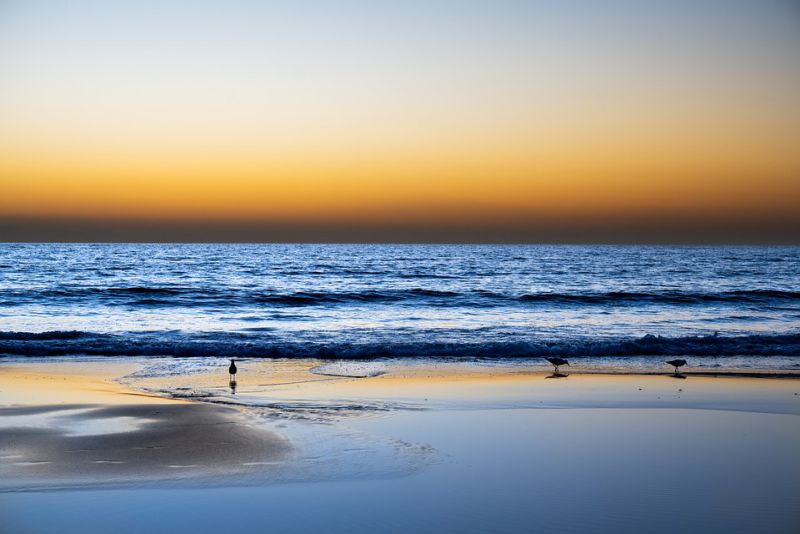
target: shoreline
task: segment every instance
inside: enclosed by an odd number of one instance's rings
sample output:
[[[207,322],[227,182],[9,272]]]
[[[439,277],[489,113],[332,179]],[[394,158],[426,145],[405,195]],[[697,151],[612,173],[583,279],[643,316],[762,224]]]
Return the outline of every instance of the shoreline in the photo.
[[[497,371],[508,368],[523,373],[553,374],[550,365],[540,357],[474,357],[384,356],[372,358],[344,358],[242,356],[234,358],[237,362],[282,362],[302,364],[308,362],[315,362],[315,367],[337,365],[352,366],[424,366],[437,369],[444,366],[471,367],[483,371]],[[576,367],[562,370],[561,374],[570,375],[673,376],[673,371],[655,369],[665,367],[663,359],[671,356],[615,356],[601,357],[589,356],[573,358]],[[0,354],[0,363],[21,364],[29,363],[33,364],[79,362],[109,362],[136,365],[140,362],[153,361],[181,361],[201,363],[213,362],[216,366],[229,361],[229,356],[119,355],[93,355],[77,354],[55,355],[28,355]],[[687,366],[685,371],[678,372],[677,376],[718,377],[800,379],[800,355],[779,357],[798,359],[797,368],[745,368],[734,366],[728,368],[710,367],[702,365]],[[368,378],[372,375],[355,376],[311,370],[317,376]],[[749,358],[748,356],[699,356],[694,358],[692,363],[708,359]],[[758,356],[757,359],[770,360],[778,356]],[[642,367],[624,366],[635,362]],[[578,367],[589,359],[589,366]]]
[[[108,532],[122,520],[136,530],[158,531],[162,520],[198,533],[241,525],[267,525],[278,531],[331,531],[346,521],[358,521],[359,531],[434,532],[446,528],[466,532],[559,531],[567,521],[592,532],[600,524],[617,531],[675,532],[687,529],[687,516],[699,531],[788,532],[795,519],[800,465],[795,453],[800,444],[800,383],[796,379],[688,374],[686,379],[674,380],[670,374],[575,373],[554,381],[544,369],[444,363],[338,362],[241,360],[235,393],[229,386],[225,359],[196,363],[166,357],[133,360],[125,359],[0,360],[0,512],[18,532],[63,531]],[[563,503],[576,499],[585,504],[563,512]],[[396,514],[397,507],[413,507],[415,514]],[[619,508],[618,502],[633,502],[636,506]],[[769,450],[768,460],[753,451]],[[237,512],[233,517],[224,512],[232,505]],[[96,505],[107,514],[91,515]],[[317,373],[338,371],[337,377]]]
[[[219,459],[213,470],[209,464],[195,473],[196,477],[254,475],[256,470],[237,467],[286,460],[295,448],[289,437],[274,432],[289,422],[327,425],[402,412],[426,411],[520,409],[693,409],[800,415],[799,391],[796,386],[800,373],[760,371],[694,371],[683,373],[594,369],[555,374],[537,367],[521,367],[500,361],[475,363],[459,361],[346,361],[241,359],[237,389],[227,383],[226,366],[215,362],[186,374],[179,359],[150,357],[131,361],[127,358],[82,358],[0,360],[0,458],[9,459],[8,449],[27,449],[28,455],[50,456],[45,467],[28,469],[29,473],[52,474],[65,459],[55,448],[36,453],[19,442],[41,438],[59,444],[96,441],[114,433],[122,440],[102,444],[100,457],[86,456],[93,465],[81,474],[121,475],[132,461],[146,475],[150,465],[194,467]],[[154,460],[122,452],[150,446],[140,441],[170,441],[172,448]],[[200,440],[207,445],[225,442],[229,447],[224,454],[202,456],[192,443]],[[264,458],[258,457],[251,444],[259,441],[274,449]],[[10,422],[26,420],[35,432],[18,432]],[[227,426],[241,430],[229,444],[220,429]],[[765,391],[757,385],[763,380],[776,385]],[[176,433],[179,424],[189,431],[179,440]],[[152,481],[180,480],[182,476],[152,478]],[[172,461],[183,456],[183,463]]]

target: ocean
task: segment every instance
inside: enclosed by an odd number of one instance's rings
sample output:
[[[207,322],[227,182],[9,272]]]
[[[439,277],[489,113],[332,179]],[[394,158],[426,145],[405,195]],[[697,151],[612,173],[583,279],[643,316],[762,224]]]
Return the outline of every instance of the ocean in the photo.
[[[397,358],[527,359],[550,355],[640,362],[655,357],[674,356],[713,358],[716,366],[798,368],[800,363],[800,247],[697,247],[639,246],[214,244],[0,244],[0,354],[11,356],[128,356],[322,358]]]

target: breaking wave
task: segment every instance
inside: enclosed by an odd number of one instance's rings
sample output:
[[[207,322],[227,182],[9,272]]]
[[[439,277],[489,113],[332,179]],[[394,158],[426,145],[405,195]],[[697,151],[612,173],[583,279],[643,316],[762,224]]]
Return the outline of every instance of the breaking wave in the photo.
[[[800,356],[800,334],[776,335],[663,337],[651,335],[636,338],[533,340],[501,342],[450,343],[437,341],[389,342],[376,341],[355,343],[290,342],[265,339],[253,334],[223,333],[189,334],[164,333],[158,334],[108,334],[73,331],[39,332],[0,332],[0,354],[16,356],[64,356],[69,355],[126,356],[222,357],[346,359],[403,358],[523,358],[545,356],[563,356],[567,357],[596,356],[622,357],[633,356]]]
[[[339,304],[382,303],[446,306],[469,306],[546,305],[697,305],[719,303],[741,304],[754,303],[800,303],[800,292],[768,289],[724,291],[711,293],[678,291],[639,292],[546,292],[514,294],[484,290],[464,291],[453,291],[420,287],[413,288],[353,291],[299,291],[282,293],[256,289],[252,290],[217,289],[208,287],[135,287],[66,287],[42,290],[6,290],[1,295],[0,306],[16,306],[34,302],[94,303],[108,305],[142,307],[186,307],[199,306],[232,307],[246,305],[283,307],[326,306]]]

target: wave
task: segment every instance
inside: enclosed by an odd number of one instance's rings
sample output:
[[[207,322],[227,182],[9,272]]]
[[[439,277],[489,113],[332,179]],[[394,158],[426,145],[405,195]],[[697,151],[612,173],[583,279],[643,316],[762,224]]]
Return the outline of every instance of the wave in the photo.
[[[79,331],[59,331],[37,332],[6,332],[0,331],[0,341],[8,340],[9,341],[31,341],[54,340],[68,340],[77,339],[83,337],[92,337],[91,333]]]
[[[599,293],[570,294],[548,293],[526,294],[517,298],[526,302],[553,302],[599,304],[630,303],[644,303],[648,302],[672,304],[680,304],[724,302],[737,303],[759,302],[779,300],[800,300],[800,292],[796,291],[766,290],[738,290],[716,293],[666,292],[625,292],[619,291]]]
[[[266,303],[279,304],[291,306],[303,306],[319,304],[355,302],[393,302],[401,299],[402,297],[388,293],[376,291],[366,291],[364,292],[342,292],[338,293],[310,292],[297,292],[289,294],[256,294],[252,296],[252,300],[257,303]]]
[[[346,291],[314,291],[272,292],[261,290],[220,289],[203,287],[135,287],[66,287],[44,290],[17,290],[0,292],[0,305],[11,306],[35,302],[51,303],[62,301],[95,302],[103,304],[136,307],[200,307],[204,306],[227,307],[268,305],[284,307],[321,306],[327,305],[369,303],[428,304],[434,306],[466,306],[479,307],[525,305],[646,305],[650,304],[671,305],[698,305],[718,303],[742,304],[793,303],[800,301],[800,291],[765,289],[725,291],[716,293],[671,291],[651,292],[629,292],[625,291],[558,293],[542,292],[517,295],[500,293],[486,290],[456,291],[421,287],[397,289]]]
[[[501,342],[451,343],[432,341],[406,342],[389,342],[377,341],[354,343],[287,342],[264,338],[257,334],[226,333],[180,334],[174,332],[150,334],[108,334],[74,331],[41,333],[21,332],[0,332],[0,354],[16,356],[63,356],[67,355],[122,356],[222,357],[344,359],[405,358],[526,358],[546,356],[578,357],[587,356],[627,357],[636,356],[800,356],[800,334],[774,335],[666,337],[649,335],[640,338],[533,340]]]

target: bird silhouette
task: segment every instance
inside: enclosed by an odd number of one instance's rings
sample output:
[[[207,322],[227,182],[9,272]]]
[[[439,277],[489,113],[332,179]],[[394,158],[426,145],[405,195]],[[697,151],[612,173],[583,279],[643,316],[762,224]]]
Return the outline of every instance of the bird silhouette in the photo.
[[[675,369],[674,373],[677,374],[678,372],[679,367],[681,367],[687,365],[687,364],[686,360],[682,359],[677,359],[664,362],[675,367]]]
[[[559,374],[559,366],[564,365],[570,366],[568,360],[558,357],[545,357],[546,360],[554,366],[554,370],[555,374]]]
[[[237,368],[233,359],[230,359],[231,363],[229,367],[229,369],[230,377],[231,381],[235,381],[235,376],[237,372]]]

